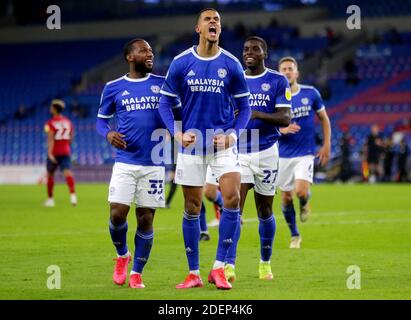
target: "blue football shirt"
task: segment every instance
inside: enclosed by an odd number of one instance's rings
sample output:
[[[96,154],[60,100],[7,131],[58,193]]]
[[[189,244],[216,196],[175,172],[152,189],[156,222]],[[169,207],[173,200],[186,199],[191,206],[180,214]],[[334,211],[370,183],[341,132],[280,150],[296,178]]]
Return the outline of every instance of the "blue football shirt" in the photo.
[[[315,113],[326,109],[319,92],[314,87],[305,85],[299,85],[299,88],[297,92],[292,94],[292,118],[291,122],[297,123],[301,127],[300,131],[294,134],[290,134],[282,135],[279,141],[279,155],[283,158],[290,158],[308,155],[315,155],[316,150],[315,137],[315,128],[314,117]]]
[[[235,120],[233,106],[229,100],[248,96],[249,92],[241,64],[233,55],[221,48],[214,57],[206,58],[199,56],[196,51],[197,46],[194,46],[175,57],[171,64],[161,91],[163,95],[180,98],[182,106],[181,110],[182,120],[182,131],[185,132],[189,131],[201,133],[203,139],[198,139],[193,149],[206,153],[212,150],[212,139],[213,135],[207,134],[207,129],[214,130],[216,134],[224,132],[233,127]]]
[[[283,75],[276,71],[266,68],[262,74],[255,76],[251,76],[245,75],[250,92],[249,101],[252,110],[268,113],[276,113],[276,108],[283,107],[291,108],[291,91],[288,81]],[[246,153],[263,151],[269,148],[275,144],[279,138],[280,134],[277,127],[269,123],[259,119],[251,119],[248,124],[246,132],[239,138],[239,149],[240,153]],[[256,137],[253,130],[258,130],[258,140]]]
[[[98,111],[98,117],[103,118],[108,118],[117,117],[117,131],[126,136],[123,138],[127,143],[127,148],[124,150],[116,149],[116,156],[115,161],[129,164],[150,166],[157,165],[163,165],[163,163],[158,163],[162,155],[160,154],[154,159],[152,159],[152,150],[160,141],[152,141],[152,133],[157,129],[166,129],[158,111],[160,96],[160,90],[164,81],[164,77],[152,74],[148,74],[145,78],[137,79],[130,78],[126,75],[116,80],[108,82],[105,86],[101,96],[100,107]],[[175,106],[178,106],[178,100],[175,100]]]

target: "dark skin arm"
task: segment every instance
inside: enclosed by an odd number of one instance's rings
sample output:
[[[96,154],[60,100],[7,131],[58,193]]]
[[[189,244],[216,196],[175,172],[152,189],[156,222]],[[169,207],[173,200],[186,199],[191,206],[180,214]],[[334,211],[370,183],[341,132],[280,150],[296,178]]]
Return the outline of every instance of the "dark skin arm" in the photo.
[[[276,126],[285,127],[286,127],[290,124],[291,118],[291,109],[286,107],[279,107],[281,108],[277,108],[275,113],[267,113],[254,110],[252,112],[251,119],[259,119],[265,122],[267,122]]]
[[[281,108],[276,108],[276,112],[274,113],[269,113],[253,110],[252,111],[251,118],[249,119],[259,119],[265,122],[267,122],[276,126],[282,127],[286,127],[290,124],[291,118],[291,109],[286,107],[279,107]],[[237,115],[237,109],[234,114]]]
[[[107,135],[107,140],[108,140],[110,144],[119,149],[124,149],[127,147],[127,143],[124,140],[125,135],[115,131],[110,131]]]

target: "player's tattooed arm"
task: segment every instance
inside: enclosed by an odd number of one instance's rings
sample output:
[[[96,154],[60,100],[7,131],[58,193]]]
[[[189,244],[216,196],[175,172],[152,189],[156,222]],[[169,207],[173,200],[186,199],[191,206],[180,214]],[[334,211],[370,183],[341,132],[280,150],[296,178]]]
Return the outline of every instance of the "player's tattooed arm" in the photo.
[[[123,138],[126,136],[116,131],[110,131],[107,135],[107,140],[108,140],[110,144],[119,149],[126,149],[127,145],[126,141]]]

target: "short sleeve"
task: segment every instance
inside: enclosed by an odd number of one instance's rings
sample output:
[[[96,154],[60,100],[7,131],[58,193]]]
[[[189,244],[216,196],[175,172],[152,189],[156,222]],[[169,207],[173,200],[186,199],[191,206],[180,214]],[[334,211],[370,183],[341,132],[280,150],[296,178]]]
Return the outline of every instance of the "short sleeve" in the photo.
[[[284,107],[289,108],[291,108],[291,91],[290,86],[287,79],[285,77],[281,77],[279,81],[278,80],[277,89],[275,95],[275,107],[278,108]]]
[[[238,61],[235,61],[232,67],[232,75],[230,83],[230,92],[233,98],[238,98],[245,97],[250,95],[249,89],[245,78],[244,72],[241,65]]]
[[[55,129],[50,119],[49,122],[48,120],[44,126],[44,129],[45,133],[54,132],[55,130]]]
[[[174,59],[170,65],[170,66],[168,71],[160,93],[171,97],[177,98],[179,94],[179,69],[178,62]]]
[[[314,88],[313,93],[313,109],[317,112],[321,112],[319,111],[325,110],[325,106],[323,102],[322,98],[318,90]]]
[[[111,118],[113,117],[115,112],[115,108],[114,93],[107,84],[106,84],[101,95],[100,102],[100,104],[97,117],[102,118]]]

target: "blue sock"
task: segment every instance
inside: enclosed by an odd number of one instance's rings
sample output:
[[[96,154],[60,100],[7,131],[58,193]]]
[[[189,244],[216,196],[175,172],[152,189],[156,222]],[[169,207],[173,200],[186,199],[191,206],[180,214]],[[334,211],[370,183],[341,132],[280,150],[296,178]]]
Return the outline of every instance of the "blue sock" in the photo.
[[[142,273],[144,267],[149,257],[151,250],[153,242],[153,231],[145,232],[141,231],[137,228],[136,234],[134,239],[135,245],[135,249],[134,262],[132,270],[138,273]]]
[[[215,201],[214,199],[214,203],[215,203],[221,208],[223,208],[223,200],[222,196],[221,191],[217,190],[217,195]]]
[[[259,218],[259,226],[260,244],[261,260],[264,261],[270,261],[270,260],[272,253],[272,247],[275,234],[276,230],[276,224],[275,219],[273,214],[272,216],[266,219]]]
[[[291,206],[282,207],[282,210],[286,221],[291,232],[291,235],[294,236],[299,236],[299,233],[297,227],[295,214],[295,210],[293,205],[289,205]]]
[[[241,212],[238,217],[238,225],[235,232],[232,245],[229,247],[225,261],[225,263],[235,265],[237,248],[239,239],[240,239],[241,229]]]
[[[199,215],[190,215],[185,212],[184,213],[183,221],[182,225],[186,254],[189,266],[189,270],[199,270],[199,244],[200,232]]]
[[[127,241],[127,234],[128,226],[127,221],[122,224],[117,226],[113,225],[111,221],[109,221],[109,229],[111,237],[113,243],[116,248],[117,254],[121,256],[126,254],[128,252]]]
[[[223,207],[219,225],[219,237],[216,258],[216,260],[224,262],[226,258],[228,251],[230,247],[234,242],[234,238],[237,227],[239,223],[239,219],[240,209],[228,209]]]
[[[202,203],[200,214],[200,232],[207,232],[208,230],[206,218],[206,210],[205,205],[203,200]]]

